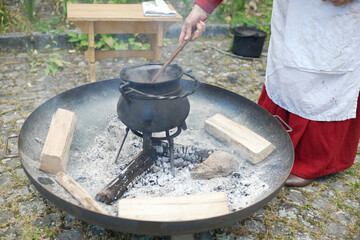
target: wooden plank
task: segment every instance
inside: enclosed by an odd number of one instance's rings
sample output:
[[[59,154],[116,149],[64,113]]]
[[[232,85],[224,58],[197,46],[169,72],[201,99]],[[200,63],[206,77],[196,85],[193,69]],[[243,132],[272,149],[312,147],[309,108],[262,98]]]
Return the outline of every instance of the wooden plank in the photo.
[[[95,63],[89,63],[89,74],[90,82],[96,82],[96,74],[95,67]]]
[[[89,27],[88,32],[88,43],[89,59],[90,63],[95,63],[95,39],[94,24],[95,23],[91,22],[88,27]]]
[[[151,59],[153,56],[153,51],[149,50],[96,50],[95,53],[95,59],[96,61],[108,58],[123,58],[138,57],[142,57],[147,59]],[[89,53],[85,53],[85,58],[87,58],[89,57]]]
[[[95,32],[101,34],[116,33],[121,34],[134,33],[132,34],[141,33],[157,33],[157,24],[162,23],[160,22],[152,22],[134,21],[130,23],[131,22],[120,21],[122,22],[116,21],[99,21],[95,22]]]
[[[90,22],[88,26],[88,42],[89,64],[89,68],[90,82],[94,82],[96,81],[95,62],[95,37],[94,26],[94,22]]]
[[[156,46],[158,47],[161,47],[163,46],[163,39],[164,29],[164,25],[162,24],[158,24],[157,29],[158,27],[157,34],[157,41],[156,44],[157,42]],[[161,52],[161,48],[160,48],[160,52]]]
[[[149,21],[156,22],[160,22],[164,21],[169,22],[182,22],[182,17],[178,13],[173,17],[145,17],[143,13],[142,4],[73,4],[67,3],[67,19],[70,21],[122,21],[127,22],[140,21],[145,22]],[[174,10],[173,6],[169,3],[168,5],[170,9]]]
[[[193,195],[177,196],[146,198],[119,199],[119,207],[118,216],[124,218],[148,221],[187,221],[203,219],[215,217],[227,214],[229,213],[229,209],[225,192],[217,192],[213,193]]]
[[[92,211],[95,211],[103,214],[107,214],[107,213],[91,196],[85,189],[69,176],[63,172],[59,172],[56,176],[56,179],[61,186],[62,186],[75,198],[86,208]]]
[[[256,164],[264,159],[275,150],[276,147],[271,143],[261,136],[242,125],[233,121],[230,119],[220,114],[216,114],[205,121],[204,127],[206,131],[217,138],[223,142],[228,144],[234,146],[234,150],[238,152],[241,156],[250,161],[251,163]]]
[[[154,54],[152,59],[150,60],[153,62],[159,62],[161,59],[161,52],[163,41],[163,31],[164,29],[162,24],[158,24],[157,29],[158,29],[156,34],[151,34],[150,37],[150,46],[153,51]]]
[[[51,122],[47,137],[40,157],[40,169],[47,172],[54,174],[60,171],[66,172],[67,163],[69,158],[69,151],[75,129],[77,119],[74,113],[64,109],[59,108],[53,116]]]

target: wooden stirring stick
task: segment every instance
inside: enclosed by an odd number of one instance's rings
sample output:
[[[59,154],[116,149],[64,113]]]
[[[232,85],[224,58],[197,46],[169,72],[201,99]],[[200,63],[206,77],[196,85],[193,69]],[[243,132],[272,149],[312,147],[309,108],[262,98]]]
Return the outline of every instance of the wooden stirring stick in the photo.
[[[151,83],[157,79],[158,77],[166,68],[173,60],[178,54],[185,46],[187,43],[191,41],[193,37],[195,32],[197,29],[198,28],[194,27],[192,28],[192,32],[189,39],[183,42],[170,57],[159,70],[153,77],[150,82]],[[207,23],[208,19],[207,18],[202,21],[205,23]]]

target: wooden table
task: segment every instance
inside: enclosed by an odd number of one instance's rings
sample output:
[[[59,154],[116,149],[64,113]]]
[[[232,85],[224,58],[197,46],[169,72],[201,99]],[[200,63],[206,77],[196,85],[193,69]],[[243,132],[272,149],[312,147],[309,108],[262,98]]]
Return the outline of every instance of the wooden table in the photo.
[[[89,59],[90,82],[96,81],[95,70],[95,61],[107,58],[126,57],[143,57],[151,61],[160,61],[161,57],[161,50],[163,43],[163,35],[169,28],[172,24],[182,21],[182,17],[177,13],[175,17],[144,17],[143,10],[141,4],[67,4],[67,19],[75,23],[84,33],[88,34],[88,52],[84,56]],[[110,34],[113,33],[142,33],[150,35],[150,50],[137,50],[105,51],[95,50],[94,34]],[[169,4],[169,8],[174,10],[173,6]]]

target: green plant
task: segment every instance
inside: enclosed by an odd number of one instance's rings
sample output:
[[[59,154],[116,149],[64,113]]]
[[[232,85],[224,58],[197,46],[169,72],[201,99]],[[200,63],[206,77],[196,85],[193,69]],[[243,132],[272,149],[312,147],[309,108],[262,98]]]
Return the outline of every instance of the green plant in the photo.
[[[30,22],[33,22],[35,18],[36,13],[35,12],[35,6],[36,0],[23,0],[23,2],[20,2],[20,5],[22,10]]]
[[[251,18],[247,17],[244,13],[241,13],[237,14],[231,19],[230,24],[231,28],[235,28],[236,26],[241,25],[251,27],[257,27],[259,26],[258,22],[256,18]]]
[[[30,239],[35,240],[42,239],[46,237],[50,238],[54,238],[55,236],[55,232],[54,232],[46,226],[42,226],[44,227],[39,227],[37,228],[33,231],[28,231],[23,233],[23,236]]]
[[[129,46],[129,44],[127,43],[125,43],[121,40],[119,41],[115,38],[108,34],[102,34],[101,33],[100,38],[95,44],[95,48],[97,49],[108,50],[127,50]]]
[[[211,19],[217,19],[221,21],[227,21],[235,16],[236,14],[241,13],[245,10],[246,0],[226,0],[228,1],[223,1],[214,12],[211,16]]]
[[[66,20],[67,12],[67,4],[68,0],[56,0],[56,9],[58,13],[61,17],[61,18],[64,22]]]
[[[65,61],[60,59],[60,56],[52,54],[50,54],[46,65],[45,70],[46,75],[50,75],[55,76],[58,70],[62,68],[63,68],[64,64],[68,64],[69,63]]]
[[[0,0],[0,26],[4,26],[3,25],[8,23],[9,19],[9,13],[8,9],[5,5],[5,0]]]
[[[150,46],[150,44],[148,43],[142,43],[135,40],[137,36],[137,34],[135,34],[134,38],[129,38],[128,40],[129,44],[129,48],[135,50],[144,50],[149,48]]]
[[[264,31],[268,34],[269,37],[270,33],[270,27],[272,12],[272,8],[273,0],[264,0],[259,3],[258,6],[259,10],[260,8],[261,15],[258,19],[260,22],[259,28]]]
[[[212,14],[211,18],[220,20],[230,24],[230,27],[233,28],[239,25],[245,25],[249,27],[255,27],[265,31],[269,36],[270,32],[270,28],[271,14],[273,0],[228,0],[219,5],[218,9]]]
[[[190,13],[193,1],[191,0],[182,0],[183,4],[184,2],[185,8],[183,14],[186,15],[188,15]]]
[[[41,66],[41,62],[37,61],[31,61],[30,64],[30,73],[34,73],[38,71],[38,67]]]
[[[128,38],[128,42],[124,42],[123,40],[119,40],[112,36],[108,34],[101,34],[99,39],[95,42],[95,49],[108,50],[126,50],[130,49],[137,50],[144,50],[149,49],[149,43],[142,43],[138,41],[135,40],[137,35],[135,33],[134,37]],[[82,34],[68,33],[69,38],[70,37],[68,41],[74,43],[79,50],[86,50],[88,47],[88,38],[86,34]],[[94,37],[98,36],[96,33]]]
[[[88,36],[85,34],[68,33],[69,38],[70,37],[68,41],[75,44],[76,46],[79,50],[83,50],[87,49],[88,45]]]

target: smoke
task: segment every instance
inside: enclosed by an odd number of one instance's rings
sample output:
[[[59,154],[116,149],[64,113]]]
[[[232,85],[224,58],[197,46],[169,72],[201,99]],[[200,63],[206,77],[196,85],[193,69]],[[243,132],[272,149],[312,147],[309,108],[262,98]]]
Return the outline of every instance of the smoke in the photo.
[[[128,68],[123,69],[121,73],[121,78],[122,76],[123,80],[137,83],[150,83],[150,82],[153,77],[158,71],[161,68],[162,64],[149,64],[145,65],[141,65],[135,66]],[[156,79],[155,83],[165,82],[176,79],[181,77],[182,73],[182,72],[181,68],[177,65],[169,65],[157,79]]]

